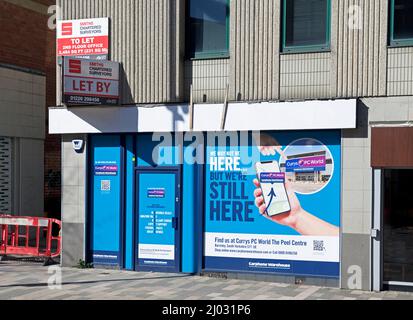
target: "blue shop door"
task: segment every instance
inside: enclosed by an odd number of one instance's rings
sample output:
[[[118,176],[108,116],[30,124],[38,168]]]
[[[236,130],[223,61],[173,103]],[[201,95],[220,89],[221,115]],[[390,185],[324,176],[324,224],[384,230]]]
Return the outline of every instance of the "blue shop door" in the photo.
[[[179,170],[159,169],[142,169],[137,171],[137,232],[137,248],[136,271],[180,272],[180,177]]]
[[[122,176],[123,172],[121,139],[119,135],[95,135],[90,137],[91,153],[91,161],[89,170],[90,178],[90,212],[88,222],[88,260],[95,265],[118,267],[122,267],[122,213],[121,205],[122,197]]]

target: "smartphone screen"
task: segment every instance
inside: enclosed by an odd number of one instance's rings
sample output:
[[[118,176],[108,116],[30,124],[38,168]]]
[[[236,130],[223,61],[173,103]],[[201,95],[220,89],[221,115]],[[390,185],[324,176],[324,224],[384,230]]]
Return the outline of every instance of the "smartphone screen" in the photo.
[[[289,212],[291,209],[285,187],[285,173],[280,172],[279,165],[277,161],[273,161],[269,162],[260,162],[256,163],[256,167],[257,177],[260,183],[264,199],[264,202],[267,208],[267,212],[268,216],[273,216],[284,213]]]

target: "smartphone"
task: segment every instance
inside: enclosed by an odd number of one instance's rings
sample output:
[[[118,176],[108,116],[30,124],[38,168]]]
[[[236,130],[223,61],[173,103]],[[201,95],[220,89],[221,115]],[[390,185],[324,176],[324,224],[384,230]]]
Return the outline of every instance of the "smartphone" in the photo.
[[[277,161],[270,161],[268,162],[257,162],[255,165],[256,169],[257,177],[260,183],[265,205],[267,206],[266,212],[269,217],[274,216],[285,213],[290,211],[291,209],[289,201],[285,187],[285,173],[281,172]]]

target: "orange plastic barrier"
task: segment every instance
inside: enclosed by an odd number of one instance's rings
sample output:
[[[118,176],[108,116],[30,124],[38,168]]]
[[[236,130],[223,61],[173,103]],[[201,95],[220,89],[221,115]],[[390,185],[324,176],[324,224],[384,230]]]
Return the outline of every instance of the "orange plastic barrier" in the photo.
[[[20,217],[5,215],[0,215],[0,256],[13,255],[50,258],[54,258],[59,256],[61,251],[61,238],[60,234],[61,226],[61,221],[56,219],[36,217]],[[59,236],[53,236],[52,231],[54,225],[58,226],[59,230]],[[55,240],[57,244],[53,252],[52,245]],[[45,233],[45,237],[41,236]]]

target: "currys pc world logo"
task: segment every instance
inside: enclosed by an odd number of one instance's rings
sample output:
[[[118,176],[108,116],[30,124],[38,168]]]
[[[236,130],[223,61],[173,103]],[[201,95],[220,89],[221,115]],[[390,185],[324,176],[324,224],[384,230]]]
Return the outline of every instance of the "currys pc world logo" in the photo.
[[[97,176],[116,176],[118,172],[118,166],[116,165],[95,165],[94,172],[96,177]]]
[[[260,182],[263,183],[284,183],[285,181],[285,174],[280,172],[264,172],[260,173]]]
[[[326,167],[326,157],[324,156],[313,156],[311,157],[307,157],[296,159],[287,160],[285,166],[286,164],[286,171],[288,172],[307,171],[305,172],[312,171],[324,171]]]
[[[165,189],[163,188],[148,188],[147,193],[147,197],[150,198],[165,198]]]

